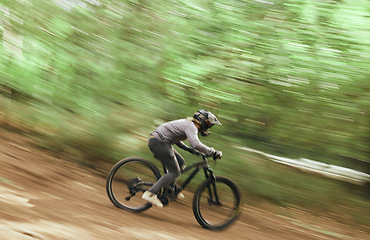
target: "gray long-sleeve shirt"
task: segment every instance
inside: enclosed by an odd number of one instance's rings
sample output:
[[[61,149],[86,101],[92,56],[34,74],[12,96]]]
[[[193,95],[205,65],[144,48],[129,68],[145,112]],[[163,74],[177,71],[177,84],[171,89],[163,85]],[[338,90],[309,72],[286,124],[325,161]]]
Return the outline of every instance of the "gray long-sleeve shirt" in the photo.
[[[152,134],[156,139],[163,141],[167,141],[174,145],[180,143],[181,145],[183,140],[187,139],[192,148],[193,148],[208,155],[214,154],[214,148],[206,146],[199,140],[198,135],[198,129],[192,121],[185,119],[180,119],[165,123],[159,126]]]

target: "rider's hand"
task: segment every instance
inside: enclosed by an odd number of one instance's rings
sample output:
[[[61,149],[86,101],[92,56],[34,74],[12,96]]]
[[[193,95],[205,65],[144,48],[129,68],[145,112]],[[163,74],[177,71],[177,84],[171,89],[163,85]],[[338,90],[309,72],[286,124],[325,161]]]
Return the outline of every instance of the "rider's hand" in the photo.
[[[214,160],[219,159],[223,158],[222,157],[222,152],[220,151],[215,150],[215,151],[212,156]]]

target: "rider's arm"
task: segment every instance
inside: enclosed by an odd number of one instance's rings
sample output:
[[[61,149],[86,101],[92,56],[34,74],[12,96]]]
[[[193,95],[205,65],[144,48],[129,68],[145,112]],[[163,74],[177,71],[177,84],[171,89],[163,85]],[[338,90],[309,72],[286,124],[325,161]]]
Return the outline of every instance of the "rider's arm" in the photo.
[[[214,148],[210,147],[207,146],[202,143],[201,142],[198,137],[198,129],[194,126],[195,127],[191,127],[187,128],[185,132],[186,132],[187,139],[192,148],[193,148],[205,154],[210,156],[211,155],[215,152]]]
[[[186,151],[189,151],[190,147],[189,147],[184,143],[181,141],[180,141],[176,143],[177,146],[182,149]]]

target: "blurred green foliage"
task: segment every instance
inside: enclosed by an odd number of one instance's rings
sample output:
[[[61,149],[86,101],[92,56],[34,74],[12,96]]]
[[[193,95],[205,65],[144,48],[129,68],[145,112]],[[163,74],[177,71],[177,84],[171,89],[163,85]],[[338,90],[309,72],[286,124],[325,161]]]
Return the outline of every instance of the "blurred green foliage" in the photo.
[[[145,141],[149,133],[162,122],[192,115],[197,109],[205,108],[215,113],[224,125],[213,130],[218,141],[213,143],[222,150],[234,144],[244,145],[282,156],[309,158],[369,172],[370,138],[370,98],[369,69],[370,61],[369,6],[367,0],[316,0],[227,0],[205,1],[185,0],[181,1],[137,0],[26,0],[12,1],[8,0],[0,2],[0,90],[3,96],[0,102],[4,121],[8,124],[28,129],[48,137],[45,146],[55,151],[66,153],[91,165],[95,160],[114,159],[139,153],[148,154]],[[267,198],[280,199],[286,192],[278,187],[281,172],[269,172],[265,180],[256,173],[267,174],[257,166],[254,179],[258,181],[250,191]],[[242,179],[244,172],[230,163],[231,171]],[[236,166],[244,164],[243,156],[239,154]]]

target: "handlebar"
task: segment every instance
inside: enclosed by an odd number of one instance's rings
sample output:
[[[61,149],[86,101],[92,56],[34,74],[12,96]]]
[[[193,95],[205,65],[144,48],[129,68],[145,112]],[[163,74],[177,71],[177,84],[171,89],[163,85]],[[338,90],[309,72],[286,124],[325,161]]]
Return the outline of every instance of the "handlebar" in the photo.
[[[194,153],[194,155],[199,156],[203,158],[207,158],[210,157],[205,154],[201,152],[198,151]]]
[[[193,154],[199,156],[203,158],[203,160],[208,160],[206,159],[212,156],[213,160],[215,161],[219,158],[217,158],[214,156],[205,154],[201,152],[197,151],[197,152]]]

